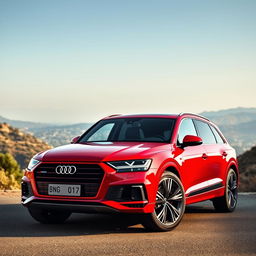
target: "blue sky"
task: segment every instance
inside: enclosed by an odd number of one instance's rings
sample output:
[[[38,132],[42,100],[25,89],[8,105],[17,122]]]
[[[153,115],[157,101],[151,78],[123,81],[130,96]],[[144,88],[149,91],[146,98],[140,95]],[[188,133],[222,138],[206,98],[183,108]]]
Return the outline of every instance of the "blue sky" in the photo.
[[[45,122],[91,122],[110,114],[119,113],[169,113],[185,111],[197,112],[242,106],[247,107],[256,107],[255,99],[256,91],[256,1],[212,1],[208,0],[172,1],[106,1],[58,0],[24,1],[0,0],[0,87],[2,96],[0,103],[0,115],[10,118]]]

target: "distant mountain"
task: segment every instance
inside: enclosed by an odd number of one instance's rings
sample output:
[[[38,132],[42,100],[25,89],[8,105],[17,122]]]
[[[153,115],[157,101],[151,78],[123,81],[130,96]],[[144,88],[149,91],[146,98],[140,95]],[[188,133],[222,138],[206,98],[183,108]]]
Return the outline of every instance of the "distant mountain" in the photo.
[[[14,127],[23,129],[24,130],[28,130],[33,128],[46,127],[53,126],[53,124],[43,123],[36,122],[24,121],[8,119],[4,117],[0,116],[0,123],[7,123]]]
[[[248,122],[252,121],[256,121],[256,108],[246,108],[238,107],[238,108],[216,111],[207,112],[203,112],[200,114],[208,118],[212,121],[219,125],[234,125]]]
[[[205,116],[218,125],[221,130],[230,143],[236,150],[239,155],[252,147],[252,146],[256,145],[256,108],[243,108],[239,107],[239,108],[230,109],[217,111],[207,112],[202,112],[201,115]]]
[[[256,112],[256,108],[250,108],[240,107],[236,107],[238,108],[233,108],[220,110],[214,111],[205,111],[200,114],[205,114],[209,116],[220,116],[232,114],[238,114],[242,112],[253,113],[255,114]]]
[[[26,167],[31,157],[37,153],[44,150],[51,148],[48,144],[30,134],[24,132],[17,128],[14,128],[8,124],[4,123],[0,123],[0,152],[5,153],[9,153],[14,156],[17,161],[20,165],[22,169]]]
[[[256,192],[256,146],[255,146],[238,157],[240,174],[240,191],[247,191],[252,192],[252,191]]]

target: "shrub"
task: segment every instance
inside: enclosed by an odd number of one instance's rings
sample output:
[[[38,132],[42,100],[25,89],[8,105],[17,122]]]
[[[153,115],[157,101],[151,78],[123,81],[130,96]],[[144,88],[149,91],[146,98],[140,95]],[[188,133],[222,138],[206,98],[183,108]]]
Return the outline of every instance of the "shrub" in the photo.
[[[2,169],[0,169],[0,190],[4,190],[8,189],[9,179],[6,175],[4,170]]]
[[[0,153],[0,188],[1,190],[12,189],[19,189],[20,187],[19,183],[20,183],[22,175],[22,171],[21,171],[19,166],[17,162],[13,157],[11,154],[7,153],[6,154]]]
[[[9,177],[12,175],[13,175],[15,179],[20,181],[22,176],[22,172],[19,165],[12,155],[9,153],[5,153],[7,154],[0,153],[0,168],[4,169],[5,172],[8,177]]]

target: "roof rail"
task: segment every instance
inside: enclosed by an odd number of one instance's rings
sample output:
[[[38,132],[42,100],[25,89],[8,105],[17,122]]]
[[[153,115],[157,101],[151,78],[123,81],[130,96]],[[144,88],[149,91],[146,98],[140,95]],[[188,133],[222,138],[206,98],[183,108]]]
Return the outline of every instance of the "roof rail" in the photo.
[[[205,117],[200,115],[187,112],[182,112],[178,114],[180,115],[179,116],[187,115],[191,115],[194,116],[199,117],[208,121],[211,121],[209,119]]]
[[[114,114],[112,115],[106,116],[109,117],[119,116],[123,114]]]

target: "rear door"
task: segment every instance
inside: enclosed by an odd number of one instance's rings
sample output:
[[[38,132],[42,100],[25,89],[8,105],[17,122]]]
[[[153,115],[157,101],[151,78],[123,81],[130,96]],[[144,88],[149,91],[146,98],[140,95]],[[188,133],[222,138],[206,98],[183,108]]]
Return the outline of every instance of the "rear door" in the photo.
[[[220,169],[218,170],[216,174],[218,178],[220,178],[225,181],[226,172],[229,158],[233,151],[232,150],[230,147],[221,136],[217,129],[212,125],[210,123],[210,127],[215,137],[217,145],[216,146],[216,157],[215,161],[218,161],[220,165]],[[213,160],[214,162],[214,159]],[[224,183],[225,185],[225,182]]]

